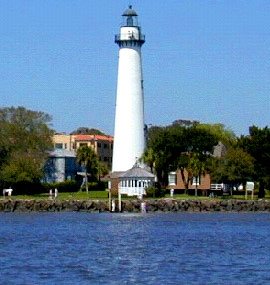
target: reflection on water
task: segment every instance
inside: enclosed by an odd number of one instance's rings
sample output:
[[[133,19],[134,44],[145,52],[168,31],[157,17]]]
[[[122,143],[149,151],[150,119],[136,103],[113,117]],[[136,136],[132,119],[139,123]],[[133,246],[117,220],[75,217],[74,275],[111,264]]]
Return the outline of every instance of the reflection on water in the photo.
[[[167,214],[98,214],[76,213],[32,213],[26,214],[8,213],[0,215],[0,284],[156,284],[270,284],[269,266],[270,238],[270,214],[224,213],[189,213]]]

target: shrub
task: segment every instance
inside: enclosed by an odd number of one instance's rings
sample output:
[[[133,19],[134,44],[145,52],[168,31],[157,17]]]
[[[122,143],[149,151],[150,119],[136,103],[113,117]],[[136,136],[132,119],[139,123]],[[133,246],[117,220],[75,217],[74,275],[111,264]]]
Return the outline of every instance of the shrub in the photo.
[[[88,185],[88,189],[89,191],[93,190],[98,191],[104,191],[107,187],[107,182],[99,181],[97,182],[89,182]],[[85,185],[84,185],[81,190],[84,191],[86,191],[86,189]]]
[[[21,182],[14,183],[8,186],[14,190],[15,191],[11,194],[14,195],[30,195],[43,193],[45,190],[45,189],[41,183],[35,182],[37,183],[25,181],[21,181]]]
[[[49,183],[43,184],[44,187],[47,193],[51,189],[55,189],[55,187],[58,191],[59,192],[63,193],[64,192],[76,192],[78,191],[80,187],[78,183],[76,181],[72,180],[68,180],[64,182],[53,183]]]
[[[89,189],[92,190],[97,190],[104,191],[107,187],[107,182],[99,181],[97,182],[91,182],[87,185],[89,185]]]
[[[146,188],[146,193],[147,197],[160,198],[165,196],[166,192],[166,190],[159,187],[151,186],[150,186]]]
[[[155,197],[155,193],[157,192],[157,188],[153,186],[150,186],[145,189],[146,191],[146,196],[149,197]]]

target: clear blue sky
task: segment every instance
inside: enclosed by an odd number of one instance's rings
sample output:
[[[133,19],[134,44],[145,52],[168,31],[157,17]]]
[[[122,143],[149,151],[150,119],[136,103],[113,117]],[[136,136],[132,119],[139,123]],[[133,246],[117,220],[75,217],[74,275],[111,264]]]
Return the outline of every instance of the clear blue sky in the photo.
[[[249,126],[253,124],[263,127],[270,123],[270,0],[157,0],[151,1],[135,0],[131,1],[119,0],[0,0],[0,106],[24,106],[30,109],[43,111],[53,115],[53,126],[55,130],[69,132],[80,126],[98,128],[113,135],[117,72],[118,48],[114,41],[114,34],[118,33],[123,10],[131,3],[139,15],[139,20],[147,41],[143,47],[143,63],[145,94],[145,111],[146,123],[157,125],[166,125],[177,119],[190,119],[208,123],[223,123],[238,134],[247,134]]]

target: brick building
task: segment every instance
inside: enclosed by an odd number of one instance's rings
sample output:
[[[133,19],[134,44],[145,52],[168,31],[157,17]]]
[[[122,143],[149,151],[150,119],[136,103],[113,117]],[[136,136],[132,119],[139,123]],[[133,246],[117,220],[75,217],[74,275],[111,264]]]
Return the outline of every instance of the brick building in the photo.
[[[189,184],[189,188],[193,193],[195,190],[197,185],[197,189],[201,192],[205,192],[210,189],[211,185],[211,178],[209,174],[204,174],[206,175],[202,175],[199,177],[193,177],[190,182]],[[170,172],[168,178],[168,185],[167,189],[183,190],[186,188],[185,187],[180,170],[175,171],[177,172]],[[185,178],[188,176],[187,172],[185,169],[184,174]]]
[[[203,175],[199,176],[201,177],[197,177],[197,182],[196,182],[196,178],[194,176],[191,182],[190,180],[189,186],[189,190],[193,191],[194,190],[196,189],[196,185],[197,183],[197,189],[201,191],[199,192],[205,192],[206,194],[206,191],[211,189],[211,178],[210,174],[207,174]],[[169,173],[168,179],[169,181],[167,189],[185,190],[185,187],[180,170],[177,170],[177,171]],[[223,143],[219,142],[214,148],[213,155],[215,157],[221,158],[226,152],[227,148],[226,147]],[[187,177],[187,171],[184,171],[184,176]]]

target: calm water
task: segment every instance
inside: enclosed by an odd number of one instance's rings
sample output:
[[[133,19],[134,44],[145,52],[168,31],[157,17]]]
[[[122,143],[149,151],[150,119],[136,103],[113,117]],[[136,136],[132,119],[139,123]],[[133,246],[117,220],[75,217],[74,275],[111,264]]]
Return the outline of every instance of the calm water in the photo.
[[[35,213],[25,214],[8,213],[0,215],[0,284],[6,285],[11,284],[158,284],[270,284],[270,214],[228,214],[214,213],[145,214],[98,214],[76,213]]]

